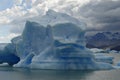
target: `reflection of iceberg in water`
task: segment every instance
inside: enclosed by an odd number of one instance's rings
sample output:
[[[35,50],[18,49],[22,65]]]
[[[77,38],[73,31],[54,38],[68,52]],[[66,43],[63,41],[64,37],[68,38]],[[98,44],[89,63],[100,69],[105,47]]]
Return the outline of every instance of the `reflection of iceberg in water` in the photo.
[[[14,40],[17,38],[14,38],[13,42],[15,43],[16,47],[17,54],[19,55],[21,59],[19,63],[13,66],[18,67],[27,67],[39,69],[66,69],[64,70],[72,69],[76,70],[77,69],[83,70],[88,69],[93,69],[91,70],[98,69],[110,69],[114,68],[109,64],[105,63],[99,63],[95,61],[94,56],[93,56],[91,51],[88,50],[85,46],[85,40],[84,36],[85,32],[79,27],[71,23],[68,23],[58,24],[52,27],[50,26],[45,27],[33,22],[27,22],[26,25],[24,32],[23,30],[22,38],[18,38],[18,40]]]

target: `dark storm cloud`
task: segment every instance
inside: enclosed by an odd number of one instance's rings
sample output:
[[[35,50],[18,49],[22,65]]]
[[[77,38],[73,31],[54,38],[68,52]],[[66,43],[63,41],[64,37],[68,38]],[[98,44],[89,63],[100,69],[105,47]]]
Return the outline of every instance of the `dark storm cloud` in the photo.
[[[93,27],[89,29],[92,30],[120,30],[120,1],[115,0],[117,1],[108,0],[104,1],[106,0],[102,0],[100,1],[92,1],[89,3],[80,8],[80,15],[84,17],[87,23],[90,23],[91,25],[88,24],[88,27]]]

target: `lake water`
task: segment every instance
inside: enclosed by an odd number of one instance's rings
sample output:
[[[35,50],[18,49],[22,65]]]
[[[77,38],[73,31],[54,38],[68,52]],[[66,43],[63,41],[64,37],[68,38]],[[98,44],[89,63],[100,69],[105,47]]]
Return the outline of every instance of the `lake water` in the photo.
[[[4,67],[0,67],[0,80],[120,80],[120,69],[116,70],[112,70],[100,71],[68,71],[52,70],[32,70],[21,68]],[[120,60],[120,54],[113,54],[115,55],[112,55],[116,57],[115,61]]]
[[[0,80],[120,80],[120,70],[116,70],[104,71],[61,71],[57,70],[59,71],[49,70],[35,70],[21,69],[6,67],[1,67],[0,70]]]

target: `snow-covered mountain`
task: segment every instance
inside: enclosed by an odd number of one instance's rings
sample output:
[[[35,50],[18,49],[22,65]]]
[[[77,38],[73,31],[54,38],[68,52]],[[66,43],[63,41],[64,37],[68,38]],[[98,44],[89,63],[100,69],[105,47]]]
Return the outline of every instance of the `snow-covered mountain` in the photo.
[[[120,32],[100,32],[96,34],[91,36],[86,36],[87,42],[87,47],[91,47],[102,48],[113,48],[120,45]]]

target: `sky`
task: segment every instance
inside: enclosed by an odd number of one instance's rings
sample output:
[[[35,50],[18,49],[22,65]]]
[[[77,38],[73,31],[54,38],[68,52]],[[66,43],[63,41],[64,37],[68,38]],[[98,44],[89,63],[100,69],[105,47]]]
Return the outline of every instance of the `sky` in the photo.
[[[20,35],[24,27],[24,22],[25,24],[26,19],[28,19],[32,17],[35,17],[44,15],[47,10],[50,9],[54,10],[55,11],[65,13],[80,20],[84,21],[87,25],[87,26],[86,30],[89,31],[115,31],[115,30],[119,31],[120,29],[119,24],[120,26],[120,0],[0,0],[0,43],[7,43],[11,41],[9,40],[16,36]]]

